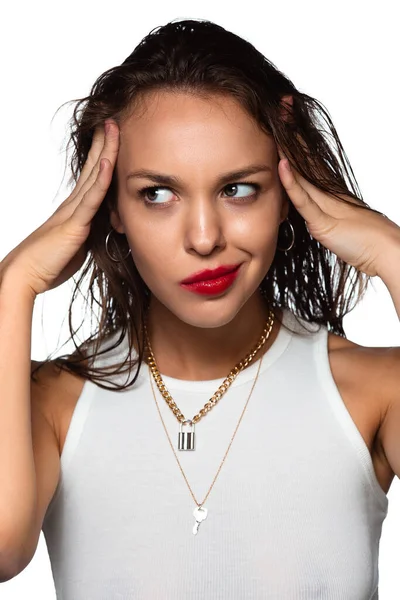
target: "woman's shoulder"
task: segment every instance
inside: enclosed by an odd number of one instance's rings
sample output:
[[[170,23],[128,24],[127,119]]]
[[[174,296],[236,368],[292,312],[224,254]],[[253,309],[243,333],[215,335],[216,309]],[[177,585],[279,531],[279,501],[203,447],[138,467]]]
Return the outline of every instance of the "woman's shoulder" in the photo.
[[[34,378],[31,377],[31,405],[32,413],[39,412],[44,417],[46,422],[52,429],[55,434],[58,441],[61,439],[61,431],[64,415],[69,412],[72,412],[85,384],[86,379],[72,372],[60,368],[55,359],[48,361],[31,360],[31,373],[34,372]]]

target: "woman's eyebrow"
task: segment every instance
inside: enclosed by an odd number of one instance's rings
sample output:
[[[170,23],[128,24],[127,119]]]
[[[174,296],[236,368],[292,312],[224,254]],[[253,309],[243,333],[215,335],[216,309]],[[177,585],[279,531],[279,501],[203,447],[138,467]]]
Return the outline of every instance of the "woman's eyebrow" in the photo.
[[[178,177],[171,175],[159,173],[149,169],[140,169],[128,173],[126,180],[127,181],[133,178],[147,178],[158,184],[163,184],[179,186],[183,186],[184,182]],[[272,167],[265,164],[254,164],[245,167],[239,170],[224,173],[219,176],[217,180],[217,184],[221,185],[221,184],[234,180],[243,178],[256,173],[265,171],[272,172]]]

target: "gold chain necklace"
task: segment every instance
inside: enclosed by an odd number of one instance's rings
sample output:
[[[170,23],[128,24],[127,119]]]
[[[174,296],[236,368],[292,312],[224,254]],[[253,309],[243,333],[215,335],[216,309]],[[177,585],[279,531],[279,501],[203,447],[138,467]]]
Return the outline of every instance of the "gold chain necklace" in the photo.
[[[238,423],[232,437],[221,463],[203,501],[199,503],[196,498],[179,461],[163,419],[161,413],[154,390],[152,379],[152,375],[154,376],[154,366],[163,387],[157,386],[165,399],[164,390],[168,396],[167,404],[172,408],[175,408],[174,413],[179,420],[179,415],[184,421],[185,419],[170,395],[167,391],[160,374],[157,369],[154,358],[148,339],[146,324],[145,326],[146,340],[149,353],[153,362],[152,367],[148,364],[149,370],[149,376],[151,389],[158,412],[170,445],[187,486],[196,505],[193,514],[195,521],[193,528],[193,534],[196,535],[199,529],[200,524],[207,518],[208,510],[204,505],[215,483],[224,463],[232,444],[252,394],[259,375],[262,361],[264,356],[261,357],[255,378]],[[271,310],[268,317],[267,324],[264,328],[261,338],[255,349],[248,354],[245,359],[236,365],[229,374],[222,385],[223,385],[234,372],[233,378],[211,407],[215,405],[223,394],[228,388],[238,374],[243,368],[242,363],[248,365],[258,351],[265,343],[270,335],[274,321],[274,312]],[[209,407],[204,413],[200,412],[193,420],[198,417],[197,421],[211,409]],[[216,393],[220,391],[222,386],[221,385]],[[217,395],[215,393],[211,400]],[[251,356],[249,360],[246,359]],[[209,404],[210,400],[205,406]],[[157,382],[158,380],[154,377]]]
[[[153,352],[150,344],[146,322],[144,323],[145,339],[147,348],[148,366],[160,392],[180,424],[178,436],[178,450],[195,450],[195,424],[209,412],[219,401],[229,388],[237,376],[243,369],[247,367],[257,353],[265,344],[271,333],[274,321],[274,313],[270,308],[267,320],[260,338],[256,346],[247,354],[245,358],[237,363],[214,394],[199,412],[191,419],[187,421],[168,391],[158,370]],[[182,426],[189,424],[190,431],[182,432]]]

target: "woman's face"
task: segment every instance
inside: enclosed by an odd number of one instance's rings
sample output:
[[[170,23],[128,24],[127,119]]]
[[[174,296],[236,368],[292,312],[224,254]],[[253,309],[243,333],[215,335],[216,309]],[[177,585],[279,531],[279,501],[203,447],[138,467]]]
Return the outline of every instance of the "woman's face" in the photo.
[[[206,100],[186,93],[157,92],[145,97],[143,108],[122,121],[119,155],[117,161],[118,195],[117,210],[111,214],[111,224],[117,231],[126,235],[136,267],[157,302],[185,323],[198,327],[218,327],[230,322],[247,302],[259,297],[258,287],[269,269],[275,254],[279,225],[286,218],[288,206],[285,201],[277,167],[279,159],[273,138],[265,134],[233,98],[216,96]],[[241,264],[235,281],[227,290],[215,295],[201,295],[181,286],[180,281],[201,270],[236,264]],[[227,173],[249,170],[257,165],[252,174],[231,175]]]

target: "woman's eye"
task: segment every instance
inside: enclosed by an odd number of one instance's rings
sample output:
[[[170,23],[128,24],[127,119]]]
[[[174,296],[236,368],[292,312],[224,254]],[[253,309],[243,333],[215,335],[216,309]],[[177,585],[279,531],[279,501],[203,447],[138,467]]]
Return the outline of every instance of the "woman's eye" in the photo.
[[[169,188],[153,186],[154,187],[146,187],[139,190],[139,194],[141,198],[145,198],[143,199],[150,204],[162,204],[169,200],[166,197],[165,191],[171,192]],[[164,194],[159,195],[160,191],[164,191]],[[156,201],[161,198],[160,202]]]
[[[236,183],[232,184],[228,184],[223,190],[230,190],[234,192],[232,196],[230,192],[226,195],[231,198],[246,199],[255,195],[255,193],[259,190],[260,186],[258,184],[250,183]],[[246,193],[236,196],[238,188],[240,191],[240,188],[247,188]],[[249,187],[253,192],[248,192]],[[256,190],[254,193],[254,188]]]

